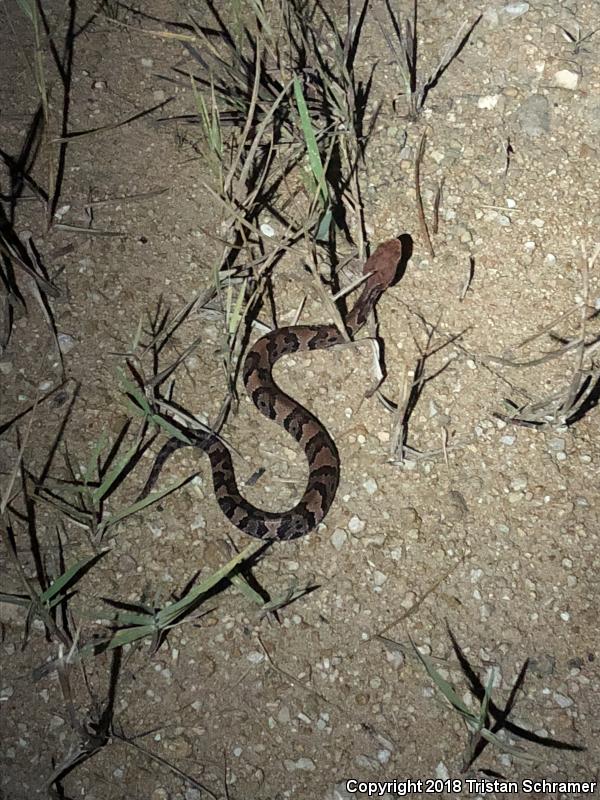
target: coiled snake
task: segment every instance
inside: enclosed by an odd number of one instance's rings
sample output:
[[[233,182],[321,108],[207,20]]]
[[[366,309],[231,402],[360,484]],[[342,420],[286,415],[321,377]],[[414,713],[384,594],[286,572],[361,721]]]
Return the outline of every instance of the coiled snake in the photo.
[[[330,435],[317,418],[278,387],[272,376],[272,366],[283,356],[295,352],[327,348],[344,343],[345,339],[334,325],[303,325],[279,328],[260,338],[249,350],[243,366],[243,378],[246,389],[254,404],[262,414],[283,427],[304,449],[308,462],[309,474],[305,492],[294,508],[281,512],[270,512],[257,508],[242,497],[237,486],[231,455],[225,444],[213,434],[194,432],[191,446],[176,438],[169,439],[160,451],[140,497],[146,496],[156,481],[167,458],[176,450],[185,446],[197,447],[206,453],[210,460],[216,500],[225,516],[241,531],[255,538],[289,540],[306,535],[323,520],[334,500],[340,478],[340,461],[336,447]],[[368,275],[358,299],[344,320],[351,337],[361,328],[380,297],[394,279],[402,250],[400,240],[392,239],[381,244],[365,264],[363,273]]]

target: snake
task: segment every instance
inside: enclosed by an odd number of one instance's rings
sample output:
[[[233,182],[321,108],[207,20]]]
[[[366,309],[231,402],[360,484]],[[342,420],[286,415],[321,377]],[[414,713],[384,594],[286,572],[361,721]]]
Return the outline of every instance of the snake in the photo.
[[[272,368],[279,359],[292,353],[330,348],[349,341],[334,324],[317,325],[295,325],[277,328],[258,339],[248,350],[242,369],[243,380],[247,393],[260,413],[285,429],[303,449],[308,463],[308,477],[305,490],[301,498],[291,509],[279,512],[266,511],[251,504],[241,495],[236,479],[231,454],[227,446],[215,432],[186,431],[187,442],[174,436],[170,438],[160,450],[139,499],[147,496],[158,479],[159,474],[169,456],[181,447],[192,446],[204,452],[209,458],[216,501],[227,519],[242,532],[258,539],[288,541],[304,536],[317,527],[327,514],[335,498],[340,478],[340,458],[334,441],[322,423],[309,411],[280,388],[272,377]],[[365,323],[380,297],[394,279],[402,253],[402,244],[398,238],[382,242],[366,261],[363,270],[365,277],[360,295],[343,321],[347,332],[352,338]]]

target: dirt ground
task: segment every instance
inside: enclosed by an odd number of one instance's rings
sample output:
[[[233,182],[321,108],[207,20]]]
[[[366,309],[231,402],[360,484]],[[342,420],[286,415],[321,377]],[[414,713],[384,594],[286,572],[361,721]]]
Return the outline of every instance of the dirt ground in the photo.
[[[393,458],[395,416],[375,397],[364,398],[375,381],[370,345],[291,356],[276,365],[277,382],[321,419],[338,445],[343,471],[337,497],[323,525],[306,537],[271,547],[253,569],[254,580],[273,598],[294,586],[314,589],[267,618],[234,585],[212,595],[194,619],[174,628],[155,654],[148,640],[122,651],[109,741],[49,792],[52,772],[82,746],[75,723],[105,709],[113,660],[110,653],[85,658],[70,670],[71,707],[55,670],[32,672],[60,652],[35,618],[25,647],[26,608],[1,602],[2,796],[10,800],[49,796],[101,800],[193,800],[206,797],[261,800],[368,797],[348,780],[398,783],[380,787],[379,796],[505,797],[586,797],[586,793],[526,781],[600,781],[600,637],[598,633],[600,424],[594,397],[573,424],[524,427],[498,418],[508,398],[520,406],[567,390],[582,349],[563,347],[582,333],[592,348],[599,335],[600,259],[585,273],[600,238],[600,39],[598,2],[419,2],[419,75],[429,76],[460,27],[482,16],[461,52],[431,89],[417,119],[409,119],[399,67],[386,46],[379,24],[391,25],[384,1],[371,0],[361,37],[355,73],[364,81],[375,64],[367,114],[382,105],[358,173],[370,246],[403,233],[413,238],[413,254],[401,279],[377,304],[387,374],[382,393],[398,403],[432,331],[425,383],[409,421],[406,458]],[[107,1],[100,16],[92,2],[78,3],[68,131],[106,130],[70,141],[54,227],[46,231],[43,208],[27,185],[16,207],[15,229],[22,239],[29,230],[60,296],[50,300],[68,379],[64,385],[54,339],[28,277],[18,274],[29,313],[18,315],[0,362],[2,389],[1,479],[4,493],[30,423],[22,462],[36,476],[66,479],[66,453],[79,470],[103,432],[114,442],[129,414],[118,377],[142,319],[147,339],[150,318],[179,310],[211,286],[220,255],[221,210],[204,186],[210,178],[200,127],[163,118],[196,113],[190,83],[172,70],[199,69],[180,41],[148,34],[186,20],[187,3],[148,1],[140,14]],[[208,460],[187,448],[168,462],[161,485],[198,471],[198,477],[158,503],[109,528],[103,543],[111,549],[80,579],[68,606],[82,642],[103,630],[97,622],[103,599],[160,604],[182,594],[192,578],[211,574],[251,541],[227,522],[214,500]],[[273,511],[291,506],[304,489],[306,458],[287,433],[257,413],[240,383],[240,405],[221,432],[234,448],[238,478],[249,500]],[[228,391],[222,358],[228,347],[222,315],[194,309],[171,339],[162,367],[199,338],[198,346],[177,371],[173,397],[187,411],[213,421]],[[16,159],[40,100],[31,69],[33,28],[16,3],[1,7],[0,146]],[[36,537],[26,526],[18,477],[4,522],[13,528],[19,564],[34,583],[40,562],[51,576],[92,553],[87,532],[46,503],[36,502]],[[464,720],[445,700],[410,646],[411,638],[473,711],[481,707],[453,648],[450,630],[472,671],[485,683],[492,669],[492,697],[502,743],[489,743],[464,772],[469,736]],[[304,299],[300,322],[319,323],[331,319],[299,248],[277,265],[260,321],[289,325]],[[111,512],[135,499],[151,468],[158,440],[110,499]],[[430,254],[417,211],[414,162],[423,133],[427,134],[419,179],[435,257]],[[23,593],[9,546],[2,551],[2,592]],[[65,3],[45,2],[51,29],[60,33]],[[47,188],[47,158],[42,150],[31,174]],[[344,29],[345,3],[325,0],[325,8]],[[56,386],[60,390],[10,425],[5,425]],[[436,191],[442,181],[438,230],[432,231]],[[198,20],[212,21],[203,1],[196,3]],[[155,111],[117,127],[110,127],[156,105]],[[3,204],[8,205],[8,169],[2,176]],[[279,220],[266,216],[260,219],[281,233]],[[502,713],[516,685],[513,704],[502,723]],[[339,236],[340,258],[352,247]]]

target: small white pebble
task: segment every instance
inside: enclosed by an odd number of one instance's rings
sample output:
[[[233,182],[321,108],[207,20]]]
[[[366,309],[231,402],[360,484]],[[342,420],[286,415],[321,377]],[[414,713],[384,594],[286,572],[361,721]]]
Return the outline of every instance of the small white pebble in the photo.
[[[346,531],[340,528],[336,528],[333,533],[330,540],[333,547],[338,551],[342,549],[345,544],[347,540],[347,535]]]
[[[59,207],[56,211],[54,216],[57,221],[60,221],[69,211],[71,207],[70,205],[64,205]]]
[[[373,574],[373,581],[376,586],[381,586],[388,580],[388,576],[377,569]]]
[[[529,10],[529,2],[510,2],[501,10],[506,14],[514,18],[522,15]]]
[[[370,478],[365,481],[363,485],[368,494],[372,495],[376,493],[378,489],[378,484],[374,479]]]
[[[260,225],[260,229],[263,234],[269,238],[273,238],[275,235],[275,230],[269,223],[263,223]]]
[[[258,651],[254,651],[246,655],[247,660],[254,664],[260,663],[265,659],[264,653]]]
[[[554,75],[554,85],[560,88],[571,90],[576,90],[578,83],[579,75],[573,71],[564,69],[557,71]]]
[[[315,764],[311,758],[303,757],[294,762],[285,761],[286,768],[290,771],[294,769],[309,771],[313,771],[315,768]],[[288,764],[290,763],[293,765],[291,770],[290,770]]]
[[[478,102],[478,108],[486,110],[490,110],[495,108],[498,102],[499,95],[488,95],[479,97]]]
[[[350,532],[355,534],[363,531],[365,527],[366,523],[357,516],[353,515],[348,524],[348,528]]]
[[[76,341],[71,335],[64,333],[59,332],[57,335],[57,338],[60,350],[63,354],[67,354],[75,347]]]
[[[567,708],[573,705],[573,700],[570,698],[557,692],[553,692],[553,698],[554,700],[560,708]]]
[[[436,767],[435,771],[437,779],[444,780],[448,780],[450,776],[447,768],[444,762],[439,762]]]

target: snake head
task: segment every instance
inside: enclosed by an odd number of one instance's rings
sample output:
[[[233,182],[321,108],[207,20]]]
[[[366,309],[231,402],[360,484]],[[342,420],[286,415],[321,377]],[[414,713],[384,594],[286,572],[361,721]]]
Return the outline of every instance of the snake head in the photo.
[[[402,243],[397,239],[392,239],[380,244],[375,251],[366,262],[363,269],[363,274],[369,275],[366,285],[370,289],[376,287],[382,291],[390,285],[394,279],[402,253]]]

